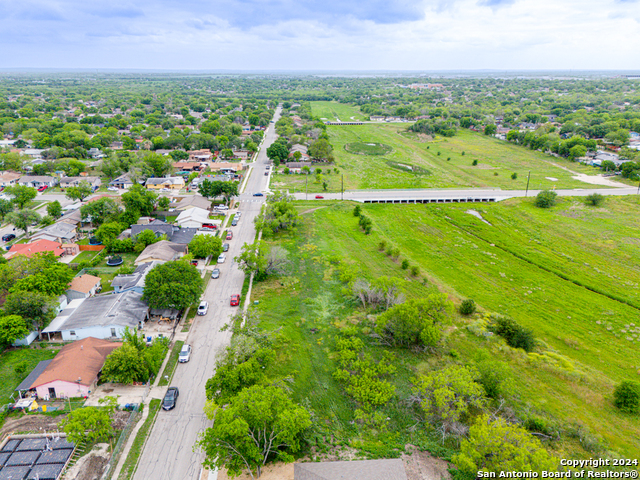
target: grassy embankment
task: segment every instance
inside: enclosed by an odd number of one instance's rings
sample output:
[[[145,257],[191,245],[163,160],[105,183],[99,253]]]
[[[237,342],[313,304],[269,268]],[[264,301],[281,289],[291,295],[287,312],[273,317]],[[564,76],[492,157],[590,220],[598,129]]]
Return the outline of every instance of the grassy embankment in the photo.
[[[409,394],[411,377],[453,362],[472,363],[483,355],[507,363],[513,374],[516,387],[512,403],[520,418],[531,416],[542,418],[562,434],[549,447],[559,455],[577,459],[607,450],[628,456],[637,453],[638,421],[615,410],[610,402],[614,385],[624,379],[637,379],[640,372],[639,336],[640,272],[638,265],[640,228],[634,220],[640,212],[640,205],[636,197],[608,198],[603,208],[588,208],[577,199],[567,199],[551,210],[535,209],[528,200],[513,200],[492,205],[366,206],[362,210],[373,220],[374,232],[368,237],[361,232],[349,205],[331,205],[306,214],[304,224],[297,233],[276,240],[290,251],[296,268],[292,276],[255,285],[254,293],[264,328],[281,328],[285,342],[278,351],[278,360],[269,373],[274,376],[293,375],[295,398],[315,411],[320,431],[326,438],[318,443],[355,446],[376,454],[389,455],[395,446],[410,442],[434,449],[438,445],[416,412],[402,401]],[[395,350],[398,371],[393,379],[399,397],[384,407],[391,433],[372,432],[352,422],[354,406],[332,374],[336,367],[334,360],[334,336],[347,325],[357,325],[365,334],[366,315],[342,293],[331,258],[355,265],[366,279],[385,275],[403,278],[407,297],[422,296],[436,289],[446,292],[455,302],[472,297],[484,311],[509,315],[534,332],[540,342],[533,355],[506,347],[501,340],[474,334],[480,317],[454,319],[443,347],[434,354]],[[421,279],[412,277],[376,247],[381,238],[400,249],[402,258],[421,268]],[[382,348],[368,337],[369,351],[378,356]],[[465,212],[470,207],[478,211],[490,225]]]
[[[344,122],[365,120],[366,116],[360,111],[359,107],[347,104],[330,101],[316,101],[311,102],[313,115],[319,117],[324,121],[337,121],[339,120]]]
[[[336,159],[336,167],[341,173],[327,172],[328,167],[321,167],[330,192],[339,192],[341,187],[341,175],[344,174],[344,190],[365,189],[443,188],[481,188],[526,189],[529,170],[531,174],[529,186],[530,190],[561,188],[590,188],[589,184],[573,179],[573,172],[591,174],[600,172],[592,168],[560,158],[553,157],[474,132],[460,129],[455,137],[449,138],[439,137],[429,140],[424,136],[406,132],[407,124],[368,124],[357,126],[329,126],[328,130]],[[305,191],[305,175],[286,175],[279,173],[272,177],[272,188]],[[346,148],[355,143],[367,144],[371,143],[387,145],[393,149],[387,155],[361,155],[347,152]],[[315,184],[315,176],[310,176],[308,180],[308,193],[317,193],[323,191],[322,182]],[[478,165],[472,166],[474,160],[478,160]],[[515,172],[517,179],[511,178]]]

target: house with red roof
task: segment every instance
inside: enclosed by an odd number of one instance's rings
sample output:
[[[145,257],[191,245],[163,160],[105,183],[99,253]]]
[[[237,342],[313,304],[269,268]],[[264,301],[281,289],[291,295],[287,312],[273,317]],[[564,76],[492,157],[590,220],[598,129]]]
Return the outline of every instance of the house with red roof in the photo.
[[[44,239],[41,239],[30,243],[22,244],[14,244],[4,258],[10,258],[16,255],[24,255],[28,257],[31,257],[37,253],[44,252],[52,252],[57,257],[62,256],[65,252],[61,243]]]

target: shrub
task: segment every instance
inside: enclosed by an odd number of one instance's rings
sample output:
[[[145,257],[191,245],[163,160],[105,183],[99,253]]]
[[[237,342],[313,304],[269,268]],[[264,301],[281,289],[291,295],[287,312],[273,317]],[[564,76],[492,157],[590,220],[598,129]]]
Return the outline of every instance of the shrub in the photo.
[[[404,259],[401,264],[401,268],[404,270],[408,269],[409,265],[409,261],[406,259]]]
[[[476,312],[476,305],[473,299],[467,299],[462,302],[462,303],[459,308],[459,312],[464,315],[470,315]]]
[[[476,159],[475,158],[472,162],[472,166],[477,166],[478,164],[478,160]]]
[[[441,152],[437,152],[437,155],[440,156],[441,154]]]
[[[367,224],[364,228],[364,232],[367,236],[368,235],[370,234],[372,229],[371,224]]]
[[[361,209],[360,205],[356,205],[353,210],[353,214],[355,217],[359,217],[361,214]]]
[[[451,159],[451,157],[447,157],[447,161],[450,161]]]
[[[394,259],[397,260],[400,255],[400,249],[396,247],[392,249],[392,254],[391,254]]]
[[[464,156],[465,156],[465,151],[462,151],[461,155]]]
[[[534,204],[538,207],[541,208],[549,208],[555,205],[556,201],[557,193],[553,191],[548,190],[540,191],[536,197]]]
[[[416,277],[420,274],[420,270],[418,266],[412,266],[410,270],[412,276]]]
[[[617,386],[614,391],[614,405],[619,409],[625,412],[636,414],[640,412],[640,383],[627,380]]]
[[[386,247],[386,242],[385,240],[381,240],[378,245],[378,249],[381,251],[384,251]]]
[[[385,252],[387,256],[391,256],[393,254],[393,250],[394,250],[390,245],[386,250]]]
[[[509,346],[516,348],[520,348],[528,352],[532,351],[536,344],[535,337],[532,331],[523,327],[509,317],[498,317],[494,319],[494,324],[490,327],[492,331],[504,338]]]
[[[511,178],[512,180],[516,180],[518,176],[516,172],[515,172],[511,174]]]
[[[593,193],[585,197],[585,201],[586,205],[595,206],[599,206],[604,202],[605,198],[603,195],[597,193]]]

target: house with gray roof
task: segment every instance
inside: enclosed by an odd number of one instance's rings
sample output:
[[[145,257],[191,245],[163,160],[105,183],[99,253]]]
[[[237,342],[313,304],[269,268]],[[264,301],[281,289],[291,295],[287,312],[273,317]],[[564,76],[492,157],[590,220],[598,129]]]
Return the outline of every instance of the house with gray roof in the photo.
[[[154,233],[157,238],[163,235],[165,235],[170,242],[187,245],[193,238],[198,230],[195,228],[182,228],[178,226],[166,223],[160,220],[155,220],[147,224],[131,225],[131,238],[134,239],[143,231],[150,230]]]
[[[93,188],[98,188],[101,184],[101,178],[94,176],[78,176],[74,177],[61,177],[59,185],[62,189],[73,187],[77,187],[82,182],[86,182]]]
[[[125,173],[125,174],[119,176],[110,181],[109,184],[110,187],[114,187],[120,189],[127,189],[133,186],[133,181],[130,179],[129,175]]]
[[[126,327],[136,329],[141,327],[148,318],[149,306],[141,300],[141,294],[130,291],[120,294],[113,294],[96,296],[83,299],[72,300],[67,306],[41,333],[48,336],[59,335],[66,341],[70,341],[92,337],[102,339],[121,338]]]
[[[50,188],[55,186],[58,182],[58,178],[51,176],[23,176],[18,180],[18,184],[21,185],[35,188],[39,188],[43,186],[46,186]]]
[[[141,294],[144,292],[145,279],[148,272],[156,266],[164,262],[159,261],[151,261],[153,262],[144,263],[136,267],[135,271],[131,274],[120,274],[115,277],[111,283],[115,293],[122,293],[132,291]]]
[[[54,242],[63,243],[74,243],[77,237],[77,226],[71,223],[57,222],[42,229],[31,237],[33,241],[41,239],[49,240]]]
[[[298,463],[294,464],[294,480],[403,480],[407,480],[406,472],[402,460],[398,459],[383,459],[381,460],[349,461],[322,462]]]
[[[136,266],[145,263],[156,261],[167,262],[176,260],[187,253],[187,245],[183,244],[179,244],[164,240],[163,240],[146,247],[136,259],[134,263]]]
[[[186,210],[190,208],[195,207],[201,208],[206,210],[210,210],[211,206],[211,201],[200,195],[192,195],[190,196],[186,196],[175,205],[171,207],[178,211]]]

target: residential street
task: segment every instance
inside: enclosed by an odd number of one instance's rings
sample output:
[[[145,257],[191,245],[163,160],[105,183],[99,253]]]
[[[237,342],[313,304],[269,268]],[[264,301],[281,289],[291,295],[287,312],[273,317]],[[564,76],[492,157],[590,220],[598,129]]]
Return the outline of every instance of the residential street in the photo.
[[[266,149],[276,139],[274,125],[270,124],[266,132],[265,140],[254,164],[244,193],[240,195],[239,211],[243,212],[237,227],[232,227],[235,236],[231,241],[226,263],[220,266],[221,274],[219,279],[211,279],[203,299],[209,302],[208,315],[195,317],[187,341],[193,348],[191,360],[185,364],[178,364],[171,386],[178,386],[180,393],[176,408],[170,411],[160,411],[142,455],[134,479],[175,480],[200,479],[203,455],[192,450],[199,434],[210,425],[203,412],[205,401],[204,384],[213,374],[216,357],[229,343],[231,335],[230,331],[220,332],[230,316],[240,311],[244,298],[240,307],[230,307],[230,296],[241,292],[244,279],[244,274],[232,259],[239,254],[244,243],[252,243],[256,233],[253,220],[259,212],[266,197],[253,197],[253,193],[265,190],[268,178],[264,173],[267,162]],[[274,121],[278,119],[281,109],[277,108]]]

